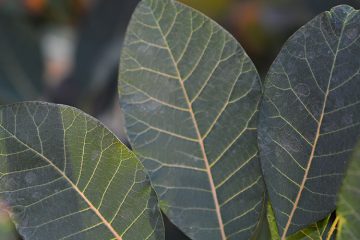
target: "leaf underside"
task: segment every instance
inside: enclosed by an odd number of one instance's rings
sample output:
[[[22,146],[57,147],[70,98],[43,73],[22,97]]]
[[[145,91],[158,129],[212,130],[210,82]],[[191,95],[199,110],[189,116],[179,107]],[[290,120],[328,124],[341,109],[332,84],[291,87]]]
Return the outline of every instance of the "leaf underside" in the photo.
[[[360,13],[349,6],[342,5],[320,15],[304,26],[289,39],[272,65],[265,82],[265,93],[260,115],[259,142],[262,167],[271,202],[273,207],[279,231],[282,237],[294,233],[308,225],[323,219],[335,209],[336,196],[346,167],[346,161],[354,146],[360,130]]]
[[[339,227],[337,237],[338,240],[353,240],[360,239],[360,187],[360,144],[358,144],[352,157],[349,163],[348,169],[345,177],[341,189],[339,196],[339,201],[337,205],[337,214],[340,219]]]
[[[43,65],[41,55],[39,40],[27,24],[18,19],[8,16],[4,13],[0,13],[0,95],[0,104],[4,104],[27,100],[37,100],[42,90]]]
[[[258,225],[264,203],[264,189],[258,156],[256,123],[261,92],[259,76],[253,64],[237,41],[217,24],[202,14],[184,5],[168,0],[145,0],[140,3],[133,16],[129,26],[121,58],[119,91],[121,97],[120,101],[125,114],[127,131],[133,148],[144,164],[149,173],[153,184],[161,200],[162,209],[172,222],[193,239],[248,239],[253,235]]]
[[[10,213],[20,234],[26,239],[84,239],[88,240],[109,239],[164,239],[161,215],[157,207],[156,195],[152,189],[140,162],[114,135],[101,124],[89,116],[71,107],[41,103],[29,102],[0,107],[0,200]]]

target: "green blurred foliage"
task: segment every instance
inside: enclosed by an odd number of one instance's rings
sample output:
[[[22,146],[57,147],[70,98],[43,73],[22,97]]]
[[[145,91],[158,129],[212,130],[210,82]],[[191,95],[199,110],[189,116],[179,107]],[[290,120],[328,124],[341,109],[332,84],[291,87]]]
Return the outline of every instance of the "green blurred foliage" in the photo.
[[[9,221],[9,217],[5,211],[1,211],[0,209],[0,240],[16,240],[19,238],[14,230],[14,227],[12,223]]]

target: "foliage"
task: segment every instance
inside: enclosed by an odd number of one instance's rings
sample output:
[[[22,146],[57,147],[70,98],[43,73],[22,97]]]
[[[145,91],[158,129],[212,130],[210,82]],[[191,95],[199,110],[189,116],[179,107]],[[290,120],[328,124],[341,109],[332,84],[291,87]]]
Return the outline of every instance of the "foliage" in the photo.
[[[349,157],[358,137],[360,129],[359,81],[360,61],[359,33],[360,13],[349,6],[340,6],[320,15],[305,25],[289,39],[271,67],[264,84],[264,99],[261,110],[259,129],[259,142],[261,153],[262,168],[269,195],[274,211],[280,233],[283,237],[296,232],[310,224],[324,218],[335,209],[338,190],[340,186],[346,167],[345,163]]]
[[[147,169],[160,199],[164,213],[192,239],[205,239],[214,238],[249,239],[257,227],[264,208],[264,189],[258,156],[256,124],[261,93],[260,80],[254,65],[236,40],[218,25],[203,15],[181,4],[164,1],[143,1],[138,7],[133,16],[122,53],[120,71],[120,85],[121,105],[126,117],[127,131],[133,148]],[[165,145],[167,150],[162,150]]]
[[[96,120],[74,108],[58,105],[32,102],[9,105],[0,108],[0,149],[1,153],[0,184],[1,189],[0,198],[9,209],[19,232],[26,239],[95,239],[164,239],[162,219],[157,207],[157,200],[142,166],[138,159],[108,130]]]
[[[0,199],[3,203],[2,208],[9,211],[20,234],[27,239],[164,239],[163,224],[159,209],[191,239],[229,240],[234,239],[279,239],[283,240],[318,239],[359,239],[359,149],[355,152],[349,166],[348,160],[360,133],[360,57],[360,12],[348,6],[342,5],[320,15],[299,29],[287,42],[270,68],[263,87],[256,69],[248,56],[238,42],[225,30],[206,16],[180,3],[170,0],[143,0],[136,9],[130,22],[121,56],[119,83],[120,102],[126,118],[126,128],[134,154],[99,122],[78,110],[67,106],[35,102],[19,103],[0,107]]]

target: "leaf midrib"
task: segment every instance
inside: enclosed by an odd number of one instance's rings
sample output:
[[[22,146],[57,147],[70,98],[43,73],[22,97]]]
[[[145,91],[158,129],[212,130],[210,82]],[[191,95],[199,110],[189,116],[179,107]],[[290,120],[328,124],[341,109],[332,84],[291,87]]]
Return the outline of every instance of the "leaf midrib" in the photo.
[[[295,201],[292,208],[287,222],[282,235],[281,240],[286,240],[286,236],[293,219],[295,212],[297,209],[300,199],[306,183],[308,174],[312,164],[313,159],[315,155],[316,148],[320,137],[321,129],[325,111],[329,93],[330,93],[330,86],[335,66],[339,51],[340,44],[347,21],[350,14],[347,14],[347,15],[342,26],[341,32],[339,36],[339,41],[338,39],[337,47],[332,65],[329,77],[326,91],[324,96],[324,100],[321,113],[319,119],[316,133],[312,147],[311,153],[309,157],[307,166]]]
[[[153,11],[150,6],[147,6],[150,11],[162,37],[165,45],[175,69],[177,77],[179,81],[189,112],[193,123],[197,138],[204,161],[207,175],[209,180],[211,191],[213,197],[215,208],[216,213],[222,240],[226,240],[226,235],[224,230],[224,226],[218,198],[215,185],[212,174],[210,166],[206,152],[204,143],[202,138],[200,132],[191,103],[183,82],[181,76],[179,69],[171,50],[167,40],[160,26],[158,21],[154,15]]]
[[[47,157],[25,143],[16,136],[9,131],[3,126],[0,123],[0,126],[4,131],[21,144],[37,155],[39,156],[53,167],[70,185],[80,196],[86,203],[89,207],[100,219],[103,223],[114,236],[116,240],[122,240],[122,238],[113,227],[110,222],[105,219],[105,218],[100,212],[91,202],[79,188],[73,183],[71,179],[68,178],[64,172],[60,169],[48,158]]]

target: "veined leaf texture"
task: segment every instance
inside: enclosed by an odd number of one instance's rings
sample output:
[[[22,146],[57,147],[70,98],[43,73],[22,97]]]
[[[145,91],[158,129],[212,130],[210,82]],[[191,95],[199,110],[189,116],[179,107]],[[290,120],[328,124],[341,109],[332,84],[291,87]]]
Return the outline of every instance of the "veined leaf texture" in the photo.
[[[121,104],[125,114],[127,131],[133,149],[143,162],[148,172],[160,199],[162,209],[172,222],[191,238],[204,240],[247,239],[251,238],[258,227],[264,208],[264,187],[258,155],[257,138],[257,129],[258,107],[261,96],[260,80],[254,65],[237,41],[227,32],[217,24],[202,14],[186,6],[171,0],[143,0],[136,9],[129,26],[121,58],[119,91]]]
[[[259,132],[259,141],[262,169],[280,234],[283,240],[287,236],[309,225],[322,219],[335,210],[337,195],[346,167],[346,163],[359,135],[360,127],[360,13],[349,6],[342,5],[320,15],[298,30],[286,43],[270,69],[265,82],[264,99],[261,110]]]
[[[80,240],[119,239],[150,239],[159,240],[164,239],[163,224],[155,193],[151,187],[142,165],[132,152],[98,121],[76,109],[70,107],[50,104],[29,102],[0,107],[0,200],[8,209],[16,225],[19,232],[26,240],[39,239],[75,239]]]

